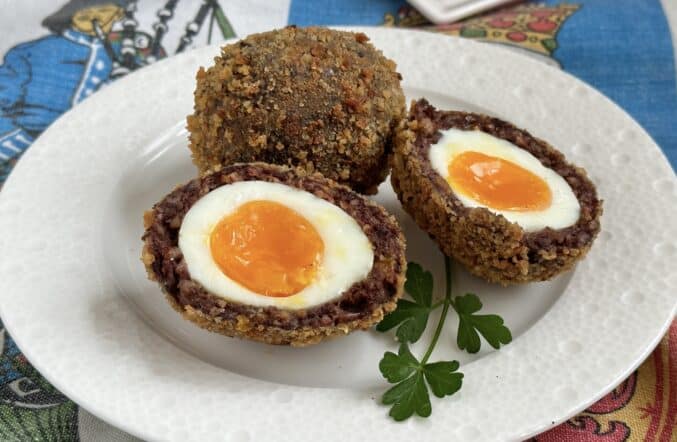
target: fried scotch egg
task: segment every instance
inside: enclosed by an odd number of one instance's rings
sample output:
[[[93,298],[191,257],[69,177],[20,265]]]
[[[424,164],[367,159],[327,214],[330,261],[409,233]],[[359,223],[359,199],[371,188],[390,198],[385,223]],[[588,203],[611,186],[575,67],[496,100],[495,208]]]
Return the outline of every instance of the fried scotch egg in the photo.
[[[159,282],[172,306],[186,318],[211,331],[275,344],[308,345],[330,336],[343,335],[355,329],[367,329],[393,310],[402,293],[406,263],[404,256],[404,239],[397,223],[382,207],[349,189],[319,175],[261,163],[250,163],[229,166],[191,181],[175,189],[145,215],[144,249],[142,258],[151,279]]]
[[[405,209],[422,229],[428,233],[446,255],[453,257],[472,273],[489,281],[508,284],[547,280],[570,268],[587,253],[600,229],[602,203],[584,170],[568,163],[562,154],[547,143],[504,121],[484,115],[453,111],[439,111],[423,99],[412,104],[408,119],[399,129],[392,164],[392,184]]]

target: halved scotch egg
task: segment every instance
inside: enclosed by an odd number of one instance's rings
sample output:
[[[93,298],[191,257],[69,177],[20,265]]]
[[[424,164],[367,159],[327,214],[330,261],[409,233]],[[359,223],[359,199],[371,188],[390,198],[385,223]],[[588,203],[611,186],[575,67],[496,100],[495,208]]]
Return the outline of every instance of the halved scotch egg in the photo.
[[[405,209],[422,229],[428,233],[446,255],[453,257],[472,273],[489,281],[508,284],[547,280],[570,268],[587,253],[600,229],[602,203],[584,170],[568,163],[562,154],[547,143],[504,121],[484,115],[453,111],[439,111],[423,99],[412,104],[408,120],[400,126],[392,159],[392,184]]]
[[[397,300],[402,294],[406,266],[403,235],[395,219],[381,207],[346,187],[316,174],[260,163],[231,165],[193,180],[177,188],[145,214],[144,247],[142,257],[150,278],[160,284],[171,305],[187,319],[206,329],[227,335],[247,338],[268,343],[301,346],[316,343],[327,337],[346,334],[355,329],[368,329],[396,307]]]

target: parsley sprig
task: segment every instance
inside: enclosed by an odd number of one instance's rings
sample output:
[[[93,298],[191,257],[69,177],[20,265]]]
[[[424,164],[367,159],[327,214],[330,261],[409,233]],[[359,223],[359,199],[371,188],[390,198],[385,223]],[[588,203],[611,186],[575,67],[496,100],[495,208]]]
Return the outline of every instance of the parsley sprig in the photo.
[[[456,297],[453,305],[455,310],[459,316],[459,324],[457,336],[457,344],[460,349],[468,351],[470,353],[476,353],[480,350],[481,344],[478,331],[492,347],[496,349],[500,348],[501,344],[509,344],[512,340],[512,336],[510,330],[504,325],[504,321],[499,315],[479,315],[473,314],[482,308],[482,304],[479,298],[474,294],[469,293],[463,296]]]
[[[397,309],[385,317],[376,327],[378,331],[387,331],[397,327],[396,336],[400,344],[397,354],[390,352],[385,353],[379,364],[379,369],[386,380],[395,385],[384,393],[381,403],[392,406],[389,415],[397,421],[402,421],[416,414],[422,417],[429,417],[432,411],[428,388],[439,398],[452,395],[462,387],[463,373],[457,371],[460,365],[457,361],[441,361],[429,363],[429,359],[441,335],[449,309],[452,307],[459,317],[459,326],[457,336],[457,344],[460,349],[473,353],[478,352],[481,346],[480,333],[492,347],[497,349],[503,344],[509,343],[512,339],[510,331],[504,324],[503,319],[496,315],[475,315],[483,306],[477,295],[469,294],[452,298],[451,260],[445,256],[446,291],[444,299],[436,303],[432,303],[433,295],[433,275],[414,262],[408,264],[405,289],[413,301],[402,299],[398,301]],[[411,352],[407,344],[419,341],[427,325],[430,313],[441,306],[442,312],[433,336],[424,355],[419,361]]]

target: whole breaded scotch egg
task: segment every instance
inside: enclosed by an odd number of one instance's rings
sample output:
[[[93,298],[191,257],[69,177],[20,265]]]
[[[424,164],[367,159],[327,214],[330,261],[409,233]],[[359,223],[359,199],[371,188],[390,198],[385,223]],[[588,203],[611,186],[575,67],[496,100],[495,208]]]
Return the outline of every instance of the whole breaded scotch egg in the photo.
[[[187,118],[193,160],[201,174],[219,165],[256,161],[304,168],[308,172],[318,172],[361,193],[373,194],[388,174],[388,156],[392,150],[394,129],[405,113],[405,101],[395,64],[370,44],[365,34],[314,27],[306,28],[287,27],[283,29],[251,35],[235,43],[223,47],[213,66],[198,71],[194,100],[194,113]]]
[[[600,229],[602,203],[584,170],[568,163],[562,154],[547,143],[504,121],[484,115],[453,111],[439,111],[423,99],[412,104],[408,120],[400,127],[392,160],[392,184],[403,206],[421,228],[428,233],[446,255],[453,257],[472,273],[489,281],[508,284],[547,280],[570,268],[587,253]]]
[[[273,344],[309,345],[328,337],[346,334],[355,329],[367,329],[381,320],[385,314],[395,309],[397,300],[402,294],[406,265],[403,235],[395,219],[381,207],[349,189],[319,175],[263,163],[229,165],[178,187],[146,213],[143,256],[149,277],[159,283],[171,305],[186,318],[211,331]]]

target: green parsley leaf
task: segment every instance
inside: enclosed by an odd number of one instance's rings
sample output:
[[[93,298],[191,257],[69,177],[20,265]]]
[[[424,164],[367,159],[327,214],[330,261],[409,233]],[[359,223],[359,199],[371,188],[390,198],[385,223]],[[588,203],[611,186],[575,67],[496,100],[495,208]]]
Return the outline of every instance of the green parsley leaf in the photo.
[[[424,313],[420,313],[413,315],[400,326],[397,331],[396,334],[398,341],[403,342],[411,342],[413,343],[418,341],[422,335],[427,325],[430,310],[428,310]]]
[[[397,356],[394,352],[386,352],[381,360],[379,364],[379,368],[382,374],[390,383],[394,383],[402,381],[407,378],[420,367],[420,363],[411,353],[406,343],[400,345]]]
[[[462,385],[463,373],[457,372],[460,364],[456,361],[441,361],[424,365],[424,375],[433,393],[436,396],[441,398],[447,395],[452,395],[460,389]]]
[[[493,348],[498,349],[501,344],[507,344],[512,341],[512,336],[510,330],[505,326],[502,318],[497,315],[475,315],[474,313],[478,311],[482,308],[482,304],[478,297],[474,294],[467,294],[461,297],[455,297],[453,306],[459,317],[459,325],[457,337],[457,344],[460,349],[464,349],[471,353],[477,353],[482,345],[478,333],[479,332]]]
[[[389,413],[390,416],[397,421],[401,421],[407,419],[415,413],[422,417],[426,417],[430,416],[432,410],[427,387],[424,380],[424,376],[421,371],[417,371],[414,375],[399,383],[384,393],[382,399],[382,403],[386,405],[393,404]]]
[[[401,343],[397,354],[387,351],[379,363],[379,369],[386,380],[393,385],[381,398],[383,404],[392,406],[388,414],[397,421],[405,420],[415,414],[422,417],[429,417],[432,411],[428,387],[439,398],[455,394],[462,386],[464,375],[457,371],[460,364],[456,361],[442,361],[427,363],[440,337],[449,309],[452,305],[459,316],[459,325],[457,337],[458,347],[472,353],[479,351],[481,344],[480,334],[496,349],[512,340],[511,332],[504,324],[503,319],[496,315],[477,315],[483,306],[480,300],[475,294],[468,294],[455,298],[452,302],[451,289],[451,259],[445,256],[446,290],[444,300],[432,305],[433,275],[423,270],[421,266],[415,263],[409,263],[405,288],[413,300],[400,300],[396,310],[386,316],[376,328],[380,331],[386,331],[398,327],[396,335]],[[407,342],[416,342],[421,336],[427,325],[430,312],[441,305],[443,308],[438,323],[428,347],[420,361],[410,351]]]
[[[432,302],[433,280],[433,276],[430,272],[424,271],[420,265],[414,262],[409,262],[406,274],[406,281],[404,287],[406,291],[416,302],[418,304],[428,307],[430,307]]]
[[[415,342],[419,340],[427,325],[429,315],[432,309],[432,299],[433,281],[432,274],[423,270],[421,266],[415,263],[409,263],[407,270],[407,279],[405,283],[405,289],[409,295],[413,298],[414,302],[402,299],[398,301],[397,309],[389,314],[377,325],[376,329],[382,332],[387,331],[399,325],[396,335],[400,342]]]
[[[415,331],[418,332],[422,322],[424,330],[427,323],[427,318],[430,312],[429,308],[420,305],[408,300],[400,299],[398,303],[397,309],[384,317],[384,318],[376,327],[378,331],[387,331],[399,325],[403,326],[408,322],[413,321],[418,323],[415,328]],[[398,334],[398,340],[400,337]]]

